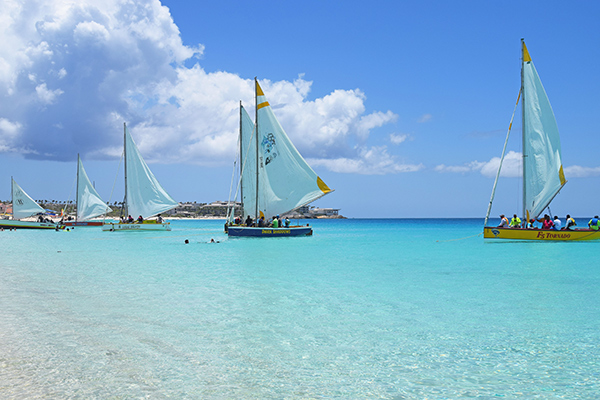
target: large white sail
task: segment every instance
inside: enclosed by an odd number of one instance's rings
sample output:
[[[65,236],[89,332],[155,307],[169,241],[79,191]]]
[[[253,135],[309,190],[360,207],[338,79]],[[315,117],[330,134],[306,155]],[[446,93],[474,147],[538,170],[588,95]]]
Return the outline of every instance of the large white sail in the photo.
[[[162,187],[149,168],[143,159],[129,132],[125,126],[126,193],[127,213],[135,218],[141,215],[145,219],[169,210],[178,205]]]
[[[20,219],[28,217],[40,213],[45,213],[45,210],[40,206],[25,192],[21,188],[11,177],[12,185],[12,195],[13,217],[15,219]]]
[[[562,166],[560,138],[554,114],[547,96],[527,49],[523,42],[523,119],[524,201],[525,215],[535,219],[543,211],[566,182]]]
[[[112,211],[102,200],[93,186],[83,166],[81,159],[78,154],[77,190],[77,221],[84,221],[107,213]]]
[[[277,120],[260,86],[256,80],[257,111],[258,155],[259,177],[258,181],[259,203],[259,215],[263,214],[267,218],[290,211],[318,199],[332,190],[319,178],[298,152]]]
[[[256,148],[256,144],[255,127],[254,123],[246,111],[244,107],[240,106],[240,147],[241,183],[241,188],[243,208],[243,217],[256,214],[256,183],[257,179]]]

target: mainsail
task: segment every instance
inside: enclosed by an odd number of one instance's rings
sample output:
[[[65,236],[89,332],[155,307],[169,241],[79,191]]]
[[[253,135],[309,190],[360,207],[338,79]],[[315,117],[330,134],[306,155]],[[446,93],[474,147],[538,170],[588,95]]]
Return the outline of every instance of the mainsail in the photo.
[[[45,213],[45,210],[40,206],[25,192],[21,188],[11,177],[12,185],[12,197],[13,215],[13,219],[20,219],[28,217],[40,213]]]
[[[256,193],[257,171],[257,160],[255,127],[254,123],[243,106],[240,106],[240,140],[241,190],[243,209],[243,217],[256,214],[256,203],[257,197]]]
[[[77,190],[77,221],[84,221],[107,213],[113,211],[104,202],[100,197],[90,181],[78,154]]]
[[[258,215],[263,215],[267,218],[290,211],[307,204],[331,192],[330,188],[319,178],[298,152],[277,120],[259,84],[255,80],[256,92],[256,105],[257,157],[256,161],[258,172],[258,193],[257,197],[258,205]]]
[[[522,43],[523,55],[522,77],[523,93],[523,169],[524,191],[524,216],[529,216],[536,219],[549,204],[566,182],[561,161],[561,147],[558,129],[554,114],[547,96],[524,42]]]
[[[143,159],[128,130],[125,124],[125,162],[126,198],[127,213],[135,218],[140,215],[144,218],[148,218],[169,210],[177,206],[179,204],[170,197],[168,193],[164,190]]]

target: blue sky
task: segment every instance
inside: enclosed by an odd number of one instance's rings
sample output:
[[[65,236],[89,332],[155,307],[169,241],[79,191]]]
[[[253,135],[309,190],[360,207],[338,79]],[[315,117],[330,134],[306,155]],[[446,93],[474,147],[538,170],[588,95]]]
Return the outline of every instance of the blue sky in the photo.
[[[600,212],[596,199],[600,194],[599,130],[596,118],[600,104],[600,31],[598,25],[600,5],[593,2],[444,2],[440,1],[254,2],[138,1],[132,4],[123,0],[66,2],[47,0],[22,3],[4,1],[0,25],[0,178],[0,199],[9,199],[11,175],[34,199],[73,199],[77,152],[81,154],[88,174],[104,200],[122,200],[122,171],[115,183],[125,121],[157,178],[175,200],[209,202],[228,198],[237,137],[237,105],[241,99],[249,108],[253,108],[252,79],[257,76],[282,126],[320,177],[336,191],[313,204],[322,207],[336,207],[349,217],[484,217],[493,184],[495,158],[499,157],[520,85],[520,40],[523,36],[551,101],[561,133],[563,162],[568,182],[551,206],[553,213],[587,216]],[[520,117],[518,112],[509,144],[510,158],[499,184],[492,216],[520,211],[521,183],[519,177]]]

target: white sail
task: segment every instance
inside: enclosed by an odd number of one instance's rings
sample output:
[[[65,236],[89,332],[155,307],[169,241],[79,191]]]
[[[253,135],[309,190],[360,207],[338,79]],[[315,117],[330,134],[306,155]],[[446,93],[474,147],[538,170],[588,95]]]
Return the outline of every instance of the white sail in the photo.
[[[331,191],[306,162],[294,146],[277,120],[259,85],[256,80],[256,88],[258,148],[258,170],[259,174],[258,185],[258,191],[259,215],[263,214],[267,218],[290,211],[307,204],[323,196]]]
[[[20,219],[28,217],[40,213],[45,213],[45,210],[40,206],[25,192],[21,188],[11,177],[12,185],[12,197],[13,215],[13,219]]]
[[[79,156],[78,157],[77,190],[77,221],[84,221],[107,213],[113,211],[104,202],[100,197],[90,181]]]
[[[136,218],[141,215],[145,219],[169,210],[178,205],[162,187],[149,168],[143,159],[129,132],[125,125],[125,129],[126,191],[126,204],[128,214]]]
[[[254,123],[244,108],[241,105],[240,116],[241,120],[240,125],[240,142],[241,187],[243,210],[242,214],[245,219],[249,215],[256,215],[256,178],[257,174],[256,155],[256,144],[255,127]]]
[[[554,114],[547,96],[527,49],[523,42],[523,139],[524,201],[525,215],[535,219],[543,211],[566,182],[562,166],[560,138]]]

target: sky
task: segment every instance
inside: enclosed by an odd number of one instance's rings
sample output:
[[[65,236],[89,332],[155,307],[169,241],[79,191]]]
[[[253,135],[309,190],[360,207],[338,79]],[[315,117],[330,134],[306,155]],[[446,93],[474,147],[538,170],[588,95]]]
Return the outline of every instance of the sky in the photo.
[[[111,202],[123,200],[123,173],[118,171],[124,121],[154,174],[174,200],[205,202],[228,199],[237,147],[240,100],[253,116],[253,78],[257,77],[280,123],[307,162],[334,192],[314,202],[314,206],[339,208],[342,215],[355,218],[484,217],[502,149],[520,86],[520,38],[524,38],[553,108],[561,134],[563,166],[568,183],[551,204],[552,213],[586,217],[599,213],[600,127],[596,121],[600,104],[600,2],[526,1],[485,2],[407,1],[202,2],[189,0],[0,0],[0,179],[0,200],[10,200],[10,176],[34,199],[74,200],[77,154],[81,155],[87,172],[103,199]],[[521,124],[519,110],[513,125],[506,158],[491,215],[520,213],[522,196],[520,174]]]

